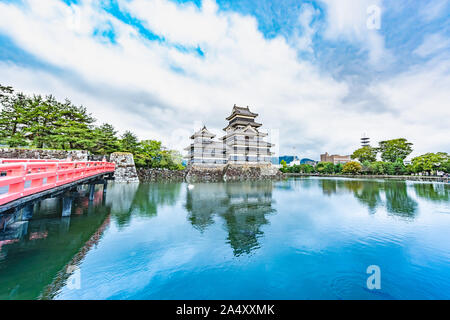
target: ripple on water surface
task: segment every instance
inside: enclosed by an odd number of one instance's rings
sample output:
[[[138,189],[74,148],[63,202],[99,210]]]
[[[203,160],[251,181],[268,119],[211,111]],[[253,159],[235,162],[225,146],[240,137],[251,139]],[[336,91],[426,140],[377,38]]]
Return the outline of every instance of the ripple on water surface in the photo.
[[[33,299],[44,296],[60,299],[363,299],[450,299],[450,206],[448,185],[397,181],[311,178],[273,182],[267,181],[235,183],[200,183],[191,188],[185,183],[118,184],[111,183],[105,196],[99,188],[93,202],[89,202],[86,193],[81,192],[76,196],[70,218],[60,218],[61,204],[59,199],[48,199],[38,205],[25,233],[21,238],[0,240],[0,299]],[[367,289],[367,268],[371,265],[380,266],[381,290]],[[81,272],[81,287],[75,290],[70,282],[74,279],[63,274],[69,265],[77,266]]]

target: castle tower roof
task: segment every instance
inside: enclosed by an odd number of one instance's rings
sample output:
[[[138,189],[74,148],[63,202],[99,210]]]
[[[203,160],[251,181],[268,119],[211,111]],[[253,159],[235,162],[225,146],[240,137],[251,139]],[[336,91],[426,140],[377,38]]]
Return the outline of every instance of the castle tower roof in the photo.
[[[258,116],[259,115],[250,111],[248,106],[246,107],[239,107],[235,105],[234,105],[230,116],[225,119],[228,120],[229,120],[238,115],[240,115],[254,118]]]
[[[200,137],[198,136],[205,137],[214,138],[216,135],[210,132],[206,127],[207,126],[203,126],[203,128],[193,134],[190,138],[193,139],[196,137]]]

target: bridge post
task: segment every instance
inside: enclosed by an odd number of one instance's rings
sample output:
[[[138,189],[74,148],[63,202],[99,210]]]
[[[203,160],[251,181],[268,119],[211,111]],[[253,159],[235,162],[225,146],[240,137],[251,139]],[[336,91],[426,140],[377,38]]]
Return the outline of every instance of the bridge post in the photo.
[[[105,182],[103,184],[103,189],[102,200],[102,204],[105,205],[106,201],[107,186],[107,182],[105,179]]]
[[[62,217],[68,217],[71,215],[72,203],[72,198],[70,194],[71,193],[65,193],[62,199]]]
[[[60,219],[60,223],[59,227],[60,233],[64,234],[68,232],[70,227],[70,216],[64,216]]]
[[[89,201],[90,201],[94,200],[95,184],[90,184],[89,187]]]
[[[23,221],[30,220],[32,217],[34,210],[34,204],[33,203],[26,205],[22,210],[22,219]]]

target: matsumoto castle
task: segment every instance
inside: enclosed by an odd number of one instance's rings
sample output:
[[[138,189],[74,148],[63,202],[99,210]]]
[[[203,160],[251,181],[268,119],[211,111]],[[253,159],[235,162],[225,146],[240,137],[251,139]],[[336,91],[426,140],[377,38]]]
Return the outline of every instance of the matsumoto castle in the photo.
[[[234,105],[230,116],[226,118],[228,124],[223,130],[227,133],[218,140],[214,139],[215,135],[208,131],[205,126],[190,137],[193,141],[185,150],[187,150],[188,165],[209,165],[240,164],[271,164],[271,150],[269,149],[274,145],[263,140],[268,135],[257,130],[263,125],[255,122],[255,118],[259,115],[250,111],[248,107],[245,108]]]

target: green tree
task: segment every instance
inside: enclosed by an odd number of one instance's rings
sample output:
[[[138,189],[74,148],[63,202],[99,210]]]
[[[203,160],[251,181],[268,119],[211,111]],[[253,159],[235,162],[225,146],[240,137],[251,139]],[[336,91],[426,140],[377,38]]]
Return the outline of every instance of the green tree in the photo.
[[[139,148],[135,156],[135,162],[137,166],[145,167],[150,168],[154,167],[158,167],[161,159],[161,147],[162,145],[160,141],[152,140],[144,140],[140,142]]]
[[[304,164],[300,165],[300,171],[303,173],[313,173],[315,170],[313,166],[309,164]]]
[[[162,146],[162,142],[154,140],[142,140],[139,145],[134,156],[135,156],[135,162],[136,166],[140,167],[153,168],[165,168],[171,170],[180,170],[184,169],[184,167],[181,162],[182,162],[182,158],[181,154],[177,151],[172,150],[168,150]]]
[[[82,106],[74,106],[68,99],[63,103],[56,103],[57,107],[58,120],[54,121],[54,129],[48,136],[49,144],[54,143],[59,147],[63,149],[79,149],[96,150],[99,146],[100,154],[110,153],[118,150],[117,145],[117,140],[114,129],[111,125],[105,124],[100,127],[103,133],[98,136],[99,132],[95,132],[93,129],[94,118],[88,113],[86,108]]]
[[[3,99],[6,99],[11,96],[14,92],[13,88],[10,86],[4,86],[0,84],[0,102],[3,102]]]
[[[378,161],[376,162],[372,162],[369,167],[370,172],[373,174],[379,175],[383,175],[387,172],[385,172],[384,162]]]
[[[341,163],[337,163],[339,164],[334,165],[334,172],[338,174],[342,172],[343,166],[343,164]]]
[[[373,162],[376,161],[376,157],[378,152],[378,150],[369,146],[365,146],[356,150],[351,156],[352,159],[357,159],[362,163],[365,161]]]
[[[36,95],[29,99],[30,106],[28,116],[30,120],[28,125],[25,130],[28,132],[28,137],[33,144],[39,148],[48,147],[58,147],[54,145],[57,142],[52,139],[57,136],[54,131],[56,122],[61,121],[60,116],[58,103],[53,96],[47,96],[44,100],[40,95]]]
[[[94,129],[94,138],[96,143],[91,151],[96,154],[100,154],[105,155],[119,150],[120,146],[119,140],[116,136],[117,132],[112,125],[106,123]]]
[[[407,172],[406,167],[401,159],[397,159],[397,160],[393,165],[393,170],[395,175],[402,175],[406,173]]]
[[[58,102],[54,97],[50,95],[43,98],[37,95],[30,97],[21,93],[15,94],[12,88],[8,87],[0,86],[1,95],[0,100],[2,108],[0,114],[0,136],[3,142],[12,147],[30,145],[40,148],[46,147],[51,148],[69,148],[88,149],[94,145],[92,130],[92,124],[95,120],[87,113],[86,108],[74,106],[68,99],[63,103]]]
[[[365,174],[372,174],[371,162],[367,160],[366,160],[361,163],[362,167],[362,173]]]
[[[384,172],[388,175],[393,175],[395,174],[395,170],[394,163],[392,162],[382,162]]]
[[[449,159],[443,163],[442,166],[442,170],[447,173],[450,173],[450,159]]]
[[[182,164],[182,155],[179,151],[173,150],[169,150],[170,159],[168,168],[172,170],[180,170],[184,169],[184,166]]]
[[[0,137],[3,142],[13,147],[20,146],[24,146],[28,144],[25,129],[29,123],[28,120],[29,98],[21,93],[15,94],[13,89],[11,87],[7,87],[0,85],[0,102],[1,106],[0,119]]]
[[[362,167],[360,163],[355,161],[351,161],[344,164],[342,171],[343,173],[354,174],[360,173],[362,171]]]
[[[414,145],[403,138],[398,138],[400,139],[395,139],[384,141],[379,142],[378,150],[381,154],[382,161],[394,162],[398,159],[404,160],[413,150],[411,145]]]
[[[280,164],[281,166],[280,170],[284,173],[288,172],[287,165],[287,164],[285,160],[281,160]]]
[[[436,153],[429,153],[416,157],[412,159],[412,167],[413,171],[417,173],[422,172],[426,172],[431,173],[437,171],[443,171],[448,173],[448,169],[450,157],[447,153],[441,152]]]
[[[333,174],[335,170],[335,165],[333,163],[329,162],[328,162],[326,163],[325,163],[323,172],[327,174]]]
[[[136,135],[130,131],[126,131],[121,137],[120,143],[121,145],[121,151],[126,152],[136,153],[138,149],[139,145],[139,143],[138,139]]]
[[[414,173],[415,173],[413,167],[413,165],[412,164],[408,164],[407,166],[406,164],[405,171],[406,169],[406,174],[410,175]]]
[[[318,173],[325,174],[333,174],[335,168],[333,163],[329,162],[319,162],[316,166],[316,170]]]

